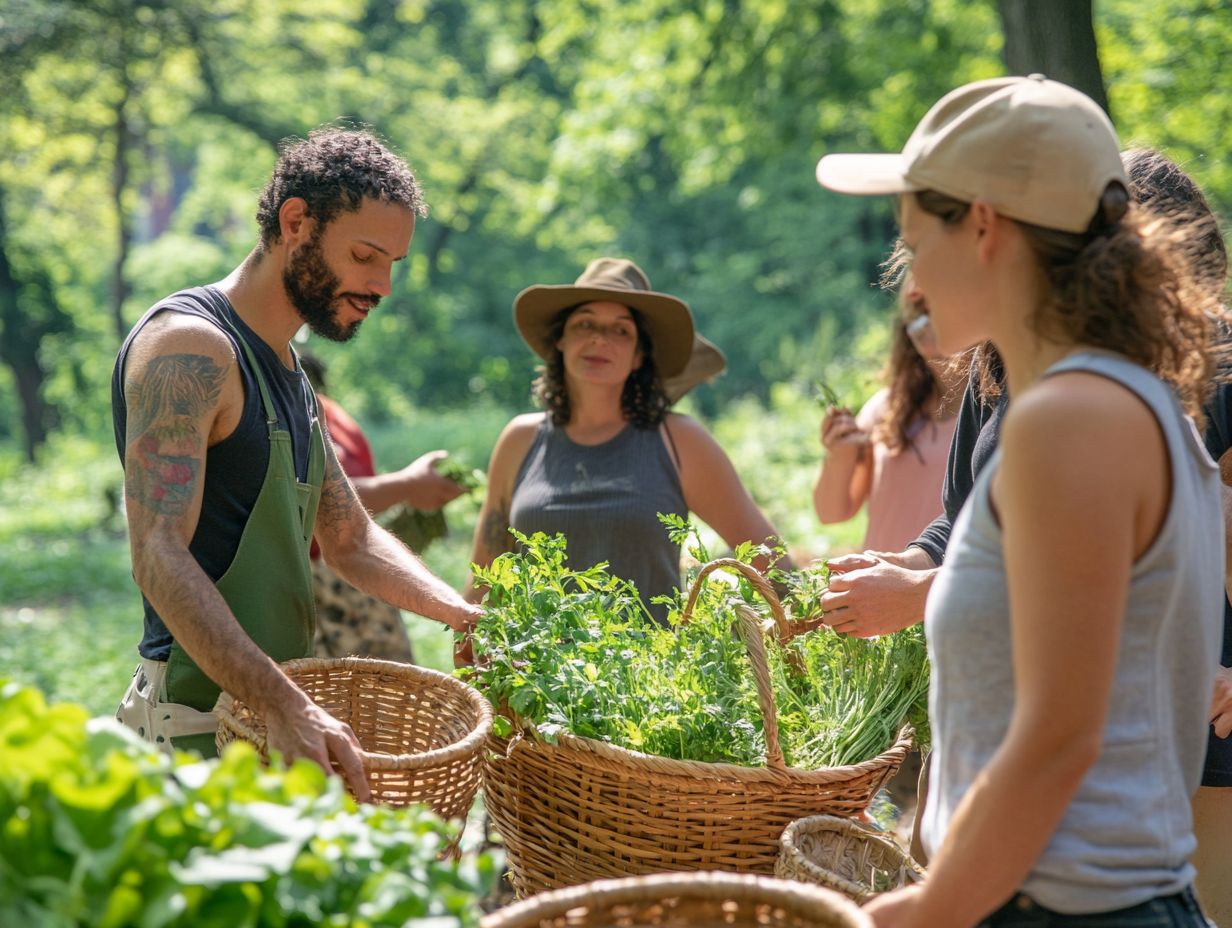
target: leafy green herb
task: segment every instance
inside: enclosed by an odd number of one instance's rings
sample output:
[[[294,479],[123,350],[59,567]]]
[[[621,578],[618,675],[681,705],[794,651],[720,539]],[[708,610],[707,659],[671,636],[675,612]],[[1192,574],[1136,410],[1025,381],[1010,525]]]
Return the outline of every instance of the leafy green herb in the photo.
[[[425,511],[403,505],[392,508],[381,520],[384,527],[398,538],[413,551],[421,553],[433,542],[448,535],[448,527],[443,509]],[[472,494],[486,483],[486,475],[480,469],[469,469],[454,458],[445,458],[435,463],[434,468],[438,473],[462,487],[467,495]]]
[[[448,527],[443,509],[428,511],[419,510],[408,506],[399,506],[383,521],[384,527],[398,538],[413,551],[421,553],[434,541],[444,537],[448,534]]]
[[[468,494],[485,485],[486,476],[482,470],[467,467],[456,459],[451,456],[437,462],[433,467],[438,473],[462,487]]]
[[[38,690],[0,684],[0,924],[54,926],[206,926],[402,926],[414,919],[443,916],[448,924],[474,925],[481,883],[492,880],[492,862],[486,857],[466,867],[439,859],[456,831],[422,808],[402,809],[353,803],[337,777],[329,778],[310,761],[264,767],[250,745],[231,744],[220,761],[200,761],[189,755],[167,758],[110,719],[88,720],[84,709],[70,704],[47,706]]]
[[[815,381],[814,386],[815,396],[818,403],[823,409],[833,407],[843,408],[843,404],[838,394],[825,381]]]
[[[519,550],[499,556],[489,568],[477,568],[477,581],[490,589],[485,612],[474,632],[477,666],[470,675],[496,706],[548,739],[566,732],[665,757],[753,765],[765,763],[765,735],[747,652],[731,629],[737,604],[747,604],[767,616],[764,605],[747,580],[706,582],[688,624],[680,622],[683,594],[659,599],[670,606],[668,626],[659,626],[647,615],[632,585],[609,574],[604,564],[578,569],[567,564],[565,538],[538,533],[529,537],[515,532]],[[779,714],[780,738],[788,764],[808,769],[863,761],[887,748],[905,717],[919,711],[928,690],[926,655],[919,631],[867,641],[846,638],[824,627],[781,645],[770,639],[767,643]],[[793,613],[815,615],[827,574],[824,568],[788,575]],[[686,544],[697,534],[685,520],[664,517],[674,538]],[[745,561],[767,550],[749,545],[735,552]],[[695,540],[694,556],[707,554],[699,540]]]

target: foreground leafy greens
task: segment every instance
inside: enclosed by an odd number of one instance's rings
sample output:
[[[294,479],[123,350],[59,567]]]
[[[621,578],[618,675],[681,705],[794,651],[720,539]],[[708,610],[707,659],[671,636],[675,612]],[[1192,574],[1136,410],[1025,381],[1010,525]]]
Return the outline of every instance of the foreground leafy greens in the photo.
[[[731,628],[737,605],[746,605],[768,617],[766,607],[747,581],[705,583],[689,622],[680,622],[681,597],[675,597],[668,627],[659,626],[648,616],[633,586],[609,574],[604,564],[578,569],[567,564],[565,538],[517,534],[519,551],[499,556],[490,567],[477,569],[477,580],[489,589],[486,612],[475,628],[476,683],[495,704],[550,739],[562,731],[669,758],[753,765],[765,763],[765,732],[747,652]],[[928,677],[925,645],[918,628],[873,640],[846,638],[824,627],[781,644],[768,635],[767,650],[778,715],[780,739],[787,764],[807,770],[868,760],[888,747],[904,719],[924,720]],[[813,615],[824,580],[823,571],[806,571],[784,579],[798,615]],[[746,561],[761,549],[744,547],[735,554]]]
[[[468,870],[438,859],[455,832],[426,810],[356,805],[335,779],[307,761],[265,768],[248,744],[231,744],[220,761],[199,761],[188,755],[167,758],[109,719],[88,719],[84,709],[71,704],[47,705],[38,690],[6,684],[0,692],[0,924],[30,926],[223,926],[401,926],[418,919],[442,917],[467,927],[476,922],[478,883],[491,867],[486,857]]]

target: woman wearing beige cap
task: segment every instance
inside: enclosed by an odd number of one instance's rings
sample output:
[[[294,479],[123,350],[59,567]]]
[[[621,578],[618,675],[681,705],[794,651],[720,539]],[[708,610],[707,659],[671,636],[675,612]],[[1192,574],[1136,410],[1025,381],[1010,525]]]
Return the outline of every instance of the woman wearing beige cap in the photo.
[[[747,494],[726,454],[697,421],[667,409],[692,387],[719,374],[726,363],[718,349],[696,333],[689,307],[676,297],[653,291],[644,273],[629,260],[600,257],[571,285],[533,285],[520,293],[514,303],[515,324],[526,342],[546,363],[534,389],[546,412],[516,416],[503,431],[490,458],[488,491],[476,527],[472,561],[483,566],[513,547],[510,526],[528,534],[538,531],[566,535],[570,562],[583,567],[607,560],[613,574],[634,582],[654,618],[665,621],[666,609],[649,601],[680,586],[680,547],[672,543],[656,515],[694,513],[730,544],[770,541],[776,531]],[[475,601],[482,595],[471,583],[467,596]]]
[[[1066,86],[1035,77],[982,81],[953,91],[929,110],[900,155],[828,156],[817,167],[821,184],[848,193],[898,194],[902,238],[913,253],[912,272],[944,352],[991,340],[1003,359],[1011,398],[998,449],[981,473],[958,519],[924,614],[932,667],[933,768],[922,828],[931,866],[925,883],[878,898],[867,909],[879,926],[1206,925],[1192,893],[1190,796],[1199,782],[1222,626],[1223,553],[1218,474],[1185,412],[1197,413],[1208,376],[1208,291],[1191,278],[1180,234],[1131,209],[1115,131],[1095,103]]]

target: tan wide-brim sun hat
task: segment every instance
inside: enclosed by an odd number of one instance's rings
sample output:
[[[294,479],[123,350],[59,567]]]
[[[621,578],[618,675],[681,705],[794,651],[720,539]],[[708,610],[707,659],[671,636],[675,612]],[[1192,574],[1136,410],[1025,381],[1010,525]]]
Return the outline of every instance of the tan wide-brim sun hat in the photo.
[[[677,375],[663,380],[663,391],[670,403],[675,403],[695,387],[713,380],[726,369],[726,358],[719,348],[699,333],[695,333],[692,354],[684,371]]]
[[[822,157],[815,172],[821,185],[838,192],[863,195],[894,194],[931,190],[968,203],[981,198],[1006,217],[1050,229],[1082,234],[1090,227],[1108,183],[1117,181],[1128,187],[1116,132],[1104,111],[1084,93],[1061,83],[1035,75],[976,81],[953,90],[934,105],[913,132],[900,154],[835,154]]]
[[[534,285],[521,291],[515,299],[513,308],[515,325],[523,338],[535,353],[545,360],[551,360],[555,347],[551,339],[551,322],[561,310],[589,302],[616,302],[639,311],[650,335],[657,372],[664,382],[683,373],[693,353],[695,331],[691,312],[685,302],[673,296],[652,290],[649,280],[637,265],[628,260],[604,257],[592,261],[572,285]]]

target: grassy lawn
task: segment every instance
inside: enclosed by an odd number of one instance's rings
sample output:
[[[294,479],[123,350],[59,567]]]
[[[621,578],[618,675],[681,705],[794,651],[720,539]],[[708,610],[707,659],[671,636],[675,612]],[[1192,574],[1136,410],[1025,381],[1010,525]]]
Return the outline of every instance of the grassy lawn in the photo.
[[[39,686],[52,699],[79,702],[95,714],[111,714],[124,690],[135,663],[141,623],[139,597],[130,575],[127,539],[122,517],[114,505],[122,478],[112,445],[60,437],[46,450],[40,468],[27,467],[15,450],[0,448],[0,676]],[[737,404],[710,426],[731,456],[747,487],[783,534],[799,560],[857,548],[865,530],[863,516],[830,530],[816,524],[810,496],[819,454],[816,406],[786,389],[776,394],[770,410],[753,403]],[[425,451],[445,447],[469,466],[486,468],[491,446],[511,412],[484,407],[464,412],[423,413],[416,420],[370,431],[379,468],[398,468]],[[450,534],[424,552],[429,567],[459,589],[467,579],[471,538],[480,500],[460,499],[447,508]],[[439,669],[452,669],[450,632],[435,622],[406,615],[418,662]],[[716,552],[722,548],[711,534],[707,541]]]

